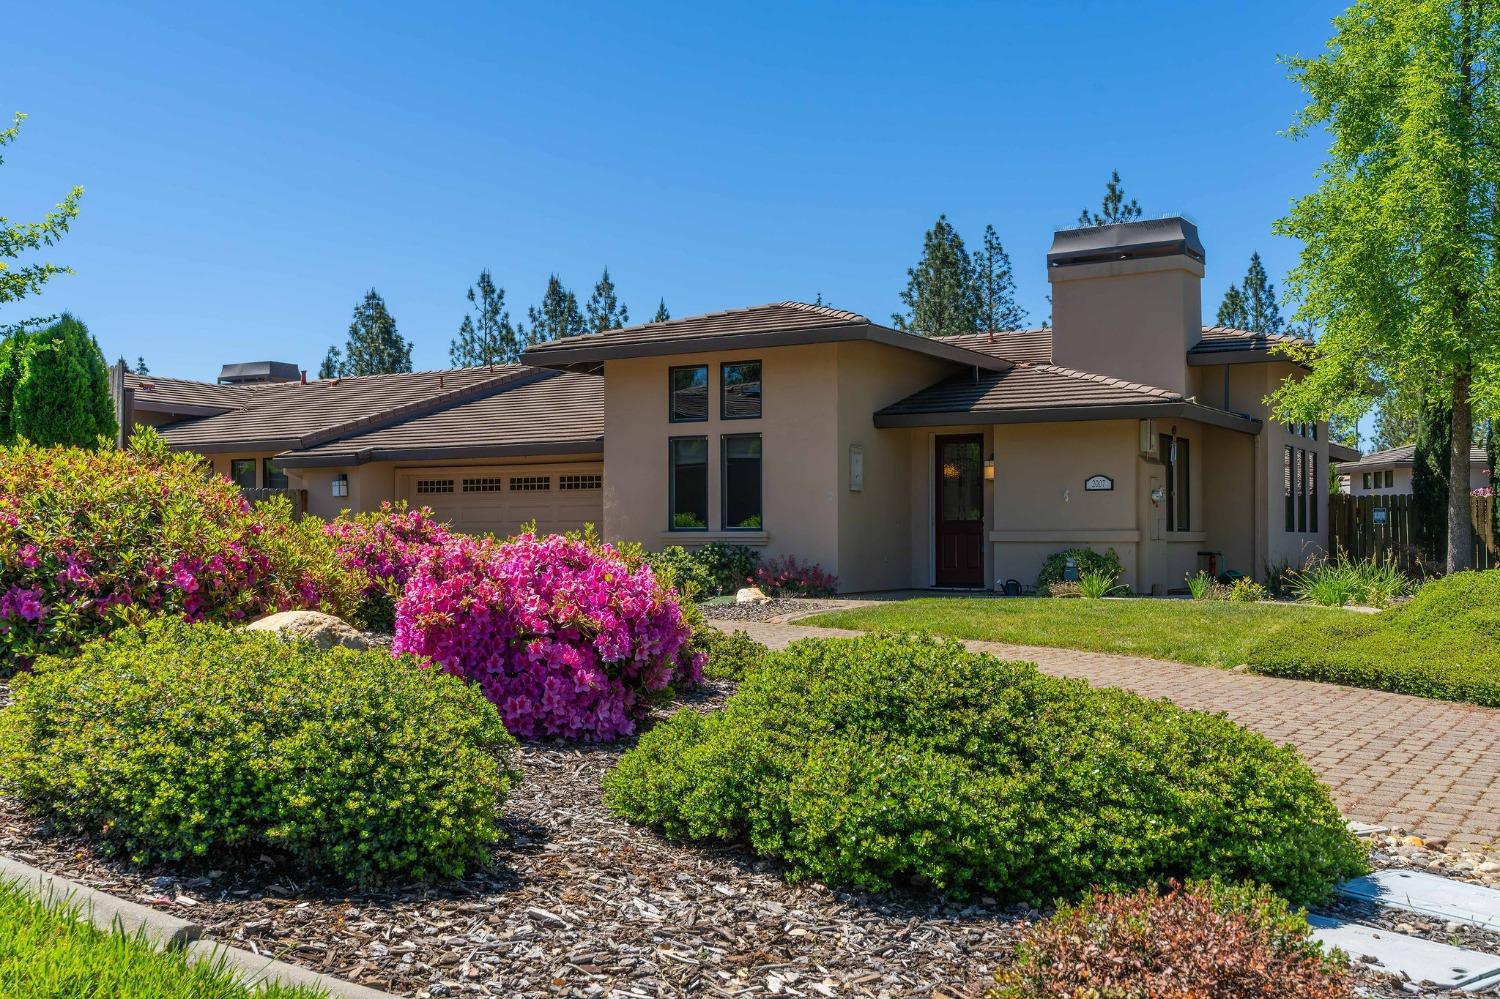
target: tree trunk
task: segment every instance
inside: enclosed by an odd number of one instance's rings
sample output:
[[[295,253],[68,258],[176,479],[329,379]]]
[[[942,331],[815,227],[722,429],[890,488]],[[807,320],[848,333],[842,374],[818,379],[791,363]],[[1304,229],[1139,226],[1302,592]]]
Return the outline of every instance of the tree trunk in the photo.
[[[1474,543],[1471,512],[1470,465],[1472,442],[1472,416],[1470,396],[1471,374],[1461,370],[1454,373],[1452,400],[1452,414],[1449,470],[1448,537],[1446,571],[1450,573],[1472,568]]]

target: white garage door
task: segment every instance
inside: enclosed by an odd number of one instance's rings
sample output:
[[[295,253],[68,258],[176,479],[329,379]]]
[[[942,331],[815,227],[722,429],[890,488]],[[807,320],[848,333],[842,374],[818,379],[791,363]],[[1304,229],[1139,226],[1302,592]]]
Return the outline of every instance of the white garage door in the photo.
[[[535,521],[541,534],[579,530],[586,522],[602,527],[602,465],[598,463],[572,463],[556,465],[503,465],[450,468],[397,469],[397,494],[414,507],[430,506],[439,520],[448,522],[458,531],[474,534],[490,533],[502,537],[516,533],[523,524]]]

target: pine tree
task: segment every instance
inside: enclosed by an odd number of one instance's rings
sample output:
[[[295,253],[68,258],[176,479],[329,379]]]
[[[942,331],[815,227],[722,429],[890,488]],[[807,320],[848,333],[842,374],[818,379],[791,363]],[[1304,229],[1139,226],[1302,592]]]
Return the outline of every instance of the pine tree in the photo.
[[[652,320],[653,323],[665,322],[670,320],[670,314],[663,297],[659,302],[658,308]]]
[[[1451,409],[1445,401],[1428,399],[1423,401],[1419,414],[1413,462],[1412,487],[1413,533],[1423,558],[1436,565],[1441,565],[1447,548],[1448,530],[1449,455],[1451,440]]]
[[[602,276],[595,286],[591,295],[586,304],[586,325],[588,332],[599,333],[607,330],[625,327],[629,323],[628,309],[618,301],[613,283],[606,266]]]
[[[528,308],[528,319],[530,326],[526,333],[526,344],[536,344],[564,337],[580,335],[586,331],[585,319],[578,306],[576,296],[562,284],[557,274],[551,274],[541,305]]]
[[[463,318],[457,335],[450,345],[450,361],[455,367],[482,366],[503,363],[513,363],[519,359],[520,349],[516,331],[504,306],[505,290],[495,285],[488,269],[482,269],[475,285],[468,288],[467,297],[474,309],[474,314]]]
[[[331,347],[320,369],[320,377],[346,377],[411,371],[411,344],[400,335],[396,323],[378,292],[373,287],[355,307],[341,361],[336,348]]]
[[[1080,227],[1100,226],[1132,221],[1141,217],[1142,211],[1135,199],[1126,201],[1118,171],[1114,170],[1108,182],[1102,204],[1102,214],[1093,212],[1086,207],[1081,213],[1078,222]]]
[[[1237,329],[1246,329],[1249,319],[1245,296],[1238,285],[1232,284],[1226,292],[1216,315],[1216,322],[1219,326]]]
[[[1243,290],[1248,318],[1248,330],[1264,333],[1278,333],[1283,330],[1285,323],[1278,306],[1274,288],[1269,279],[1258,252],[1253,252],[1247,273],[1243,281]]]
[[[992,225],[986,225],[982,248],[974,257],[975,279],[975,295],[978,311],[977,325],[980,332],[993,332],[1025,328],[1028,318],[1027,312],[1016,303],[1014,274],[1011,261]]]
[[[318,379],[333,379],[341,376],[342,366],[341,352],[338,347],[331,345],[319,367],[317,375]]]
[[[21,349],[22,361],[8,408],[8,432],[37,444],[95,448],[100,437],[114,439],[117,428],[108,382],[108,368],[97,343],[82,322],[65,313],[57,322],[29,337]]]
[[[138,355],[134,373],[139,376],[146,376],[151,373],[142,355]]]
[[[892,319],[898,329],[924,336],[947,335],[974,332],[979,328],[980,308],[975,292],[977,282],[974,264],[961,238],[943,214],[925,234],[922,257],[914,267],[907,269],[908,283],[900,298],[908,312],[893,314]]]

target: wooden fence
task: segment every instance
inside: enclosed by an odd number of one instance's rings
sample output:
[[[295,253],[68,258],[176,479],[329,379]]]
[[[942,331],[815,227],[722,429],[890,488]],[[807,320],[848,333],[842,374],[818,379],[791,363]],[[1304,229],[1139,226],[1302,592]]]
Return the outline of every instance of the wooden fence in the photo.
[[[1411,494],[1354,496],[1346,494],[1329,495],[1329,538],[1331,547],[1340,546],[1354,559],[1394,557],[1407,569],[1415,568],[1418,556]],[[1471,517],[1474,529],[1474,566],[1485,569],[1500,567],[1500,536],[1495,529],[1493,497],[1473,496],[1471,500]]]
[[[240,491],[243,498],[252,504],[264,501],[276,496],[285,496],[292,505],[294,519],[299,519],[306,514],[308,506],[308,493],[305,489],[247,488],[242,487]]]

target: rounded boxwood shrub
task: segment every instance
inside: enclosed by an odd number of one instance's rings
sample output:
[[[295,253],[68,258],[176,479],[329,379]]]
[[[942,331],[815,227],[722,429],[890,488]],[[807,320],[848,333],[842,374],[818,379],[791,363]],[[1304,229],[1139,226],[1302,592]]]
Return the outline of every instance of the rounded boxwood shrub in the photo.
[[[956,642],[876,635],[853,639],[805,640],[766,656],[717,715],[684,710],[646,733],[605,779],[607,801],[619,815],[692,841],[748,839],[756,851],[786,860],[790,876],[882,889],[900,880],[1028,899],[1075,895],[1091,886],[1132,887],[1156,881],[1216,876],[1262,881],[1296,901],[1322,896],[1336,880],[1364,870],[1363,848],[1347,830],[1326,790],[1297,754],[1221,717],[1041,673],[1033,666],[969,652]]]
[[[707,661],[703,671],[705,677],[712,679],[740,681],[753,669],[757,667],[769,651],[768,647],[752,638],[745,631],[737,629],[731,632],[722,632],[709,626],[706,631]]]
[[[228,852],[279,850],[308,867],[364,882],[402,876],[456,875],[487,857],[487,848],[499,837],[498,814],[514,778],[505,753],[514,743],[479,690],[409,657],[392,658],[386,651],[319,650],[309,642],[283,642],[273,635],[160,620],[87,645],[74,658],[44,657],[13,682],[14,703],[0,714],[0,789],[101,837],[107,845],[140,861],[216,857]]]

